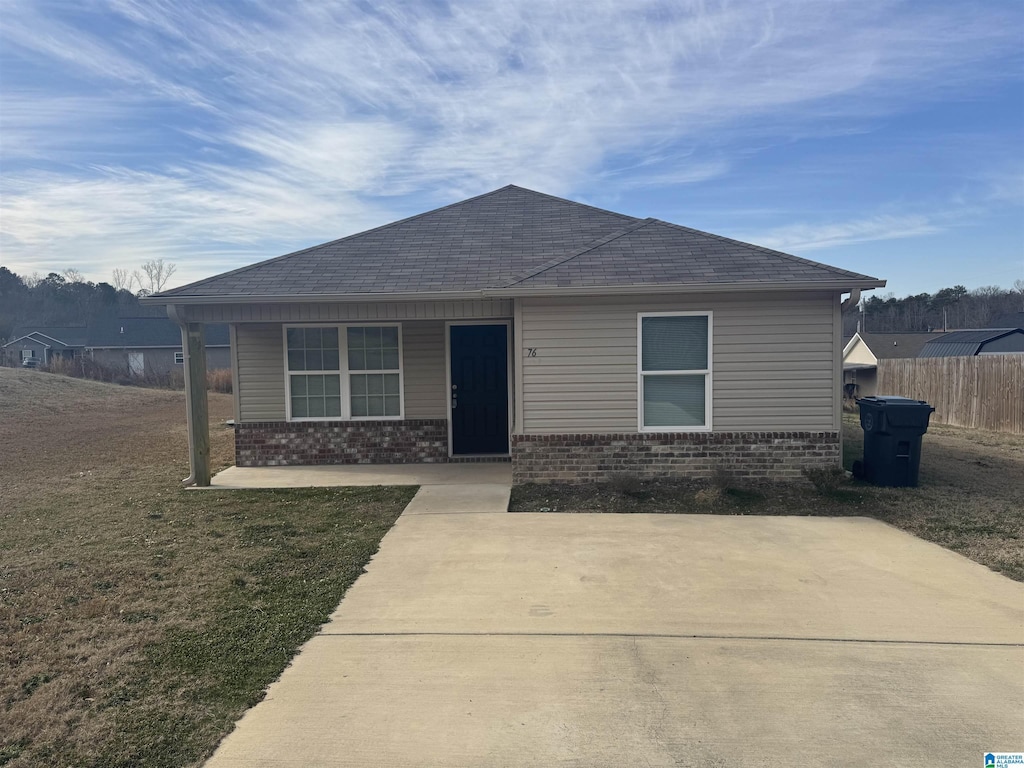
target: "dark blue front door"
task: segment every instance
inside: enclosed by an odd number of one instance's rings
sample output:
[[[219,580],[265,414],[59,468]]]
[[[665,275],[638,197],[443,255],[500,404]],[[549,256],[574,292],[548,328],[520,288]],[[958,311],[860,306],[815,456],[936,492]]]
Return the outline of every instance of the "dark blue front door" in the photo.
[[[509,451],[507,325],[452,325],[450,329],[452,444],[452,454],[505,454]]]

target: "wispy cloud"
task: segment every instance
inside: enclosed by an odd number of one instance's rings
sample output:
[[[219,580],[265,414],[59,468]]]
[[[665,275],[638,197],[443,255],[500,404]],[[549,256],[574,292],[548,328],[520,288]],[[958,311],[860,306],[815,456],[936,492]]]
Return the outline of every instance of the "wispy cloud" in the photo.
[[[948,222],[943,222],[934,217],[923,215],[890,215],[884,214],[857,220],[811,224],[793,224],[754,234],[744,238],[767,247],[788,252],[798,253],[863,242],[895,240],[938,233],[948,226]]]
[[[608,184],[621,191],[699,183],[732,173],[738,144],[778,141],[822,131],[850,130],[849,120],[864,121],[993,73],[981,64],[1013,47],[1021,15],[1012,9],[979,15],[973,5],[907,5],[880,0],[844,3],[792,0],[744,5],[694,0],[671,4],[646,0],[528,1],[517,3],[365,3],[347,0],[226,7],[193,0],[120,0],[76,6],[15,0],[5,8],[2,179],[3,261],[25,271],[89,264],[88,276],[103,280],[112,268],[153,254],[178,259],[183,280],[289,247],[305,245],[510,182],[568,195]],[[882,215],[845,224],[775,230],[776,243],[826,244],[929,231],[928,219]]]

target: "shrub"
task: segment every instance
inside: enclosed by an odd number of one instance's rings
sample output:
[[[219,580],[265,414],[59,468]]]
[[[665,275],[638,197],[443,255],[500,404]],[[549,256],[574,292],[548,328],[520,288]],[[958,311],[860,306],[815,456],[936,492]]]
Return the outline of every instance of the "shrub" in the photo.
[[[233,392],[232,373],[230,369],[215,369],[207,372],[207,386],[209,390],[221,393],[229,393]]]
[[[835,466],[836,467],[803,469],[803,474],[813,485],[820,494],[826,495],[835,492],[846,480],[846,475],[842,468]]]
[[[709,487],[698,490],[695,494],[694,498],[697,504],[701,506],[713,507],[718,505],[723,500],[724,494],[724,490],[714,485]]]
[[[181,390],[184,389],[184,371],[179,367],[166,373],[147,372],[140,376],[131,374],[126,365],[109,365],[100,363],[88,356],[82,355],[72,359],[56,357],[40,370],[62,375],[124,385]],[[224,393],[232,393],[232,377],[230,369],[216,369],[207,372],[207,386],[209,390]]]
[[[102,364],[89,357],[83,355],[74,358],[54,357],[41,370],[62,375],[111,383],[128,383],[128,373],[127,368],[120,368]]]

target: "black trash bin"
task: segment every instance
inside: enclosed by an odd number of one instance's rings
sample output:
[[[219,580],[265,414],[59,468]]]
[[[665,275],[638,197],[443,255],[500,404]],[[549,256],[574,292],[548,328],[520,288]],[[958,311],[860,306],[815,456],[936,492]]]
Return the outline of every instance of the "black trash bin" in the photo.
[[[880,486],[899,487],[916,487],[918,483],[922,436],[927,432],[930,416],[935,409],[926,402],[898,396],[872,396],[858,399],[861,424],[864,434],[864,455],[859,474],[869,482]]]

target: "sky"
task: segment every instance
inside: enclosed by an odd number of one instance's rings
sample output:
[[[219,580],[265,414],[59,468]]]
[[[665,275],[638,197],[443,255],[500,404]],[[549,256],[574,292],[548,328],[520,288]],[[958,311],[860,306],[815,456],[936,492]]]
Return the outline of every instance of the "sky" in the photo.
[[[511,183],[639,217],[653,217],[755,243],[888,280],[879,293],[916,294],[954,285],[1010,287],[1024,276],[1024,4],[1014,1],[784,0],[760,2],[597,0],[214,2],[206,0],[0,0],[0,264],[22,275],[76,269],[92,281],[110,281],[112,271],[162,257],[178,267],[168,288],[429,210]]]

